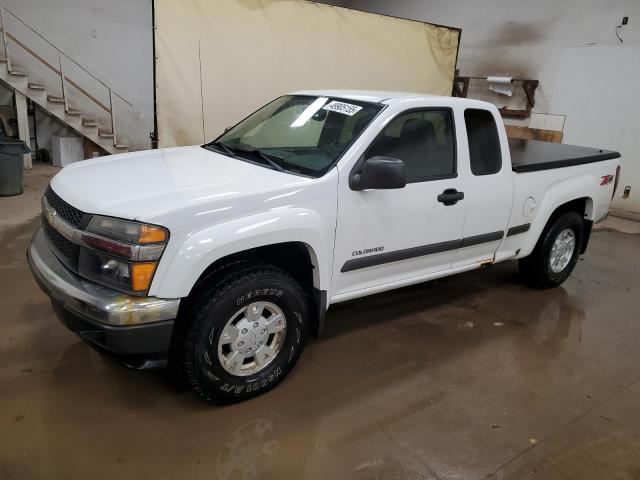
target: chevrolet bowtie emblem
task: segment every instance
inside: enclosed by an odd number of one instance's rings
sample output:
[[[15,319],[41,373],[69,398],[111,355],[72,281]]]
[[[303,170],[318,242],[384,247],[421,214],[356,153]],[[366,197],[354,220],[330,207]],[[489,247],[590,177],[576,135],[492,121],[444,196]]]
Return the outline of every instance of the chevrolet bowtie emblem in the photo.
[[[53,226],[54,222],[54,218],[56,214],[55,210],[49,209],[46,215],[49,225]]]

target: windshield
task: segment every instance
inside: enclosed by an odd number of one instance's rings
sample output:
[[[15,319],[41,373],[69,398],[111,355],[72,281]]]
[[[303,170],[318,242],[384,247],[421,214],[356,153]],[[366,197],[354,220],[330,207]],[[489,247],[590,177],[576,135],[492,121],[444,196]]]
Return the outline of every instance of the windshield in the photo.
[[[384,106],[377,104],[329,97],[303,96],[282,96],[263,107],[226,132],[214,141],[204,146],[238,158],[254,161],[274,169],[318,177],[328,171]]]

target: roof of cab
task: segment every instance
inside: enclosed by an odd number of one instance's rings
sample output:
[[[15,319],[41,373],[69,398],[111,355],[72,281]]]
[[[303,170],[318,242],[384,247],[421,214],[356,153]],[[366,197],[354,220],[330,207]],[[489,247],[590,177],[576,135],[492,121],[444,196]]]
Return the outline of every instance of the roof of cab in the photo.
[[[361,101],[381,103],[394,100],[400,100],[422,98],[450,98],[448,97],[419,93],[388,91],[366,90],[304,90],[291,93],[297,95],[328,96]]]
[[[447,96],[433,95],[420,93],[389,91],[363,90],[328,90],[304,90],[293,92],[292,95],[304,95],[326,97],[335,97],[350,100],[378,103],[389,105],[407,100],[426,99],[424,100],[442,99],[446,99],[447,104],[453,104],[460,105],[464,108],[478,108],[492,110],[497,117],[499,115],[496,107],[491,103],[485,101],[473,99]]]

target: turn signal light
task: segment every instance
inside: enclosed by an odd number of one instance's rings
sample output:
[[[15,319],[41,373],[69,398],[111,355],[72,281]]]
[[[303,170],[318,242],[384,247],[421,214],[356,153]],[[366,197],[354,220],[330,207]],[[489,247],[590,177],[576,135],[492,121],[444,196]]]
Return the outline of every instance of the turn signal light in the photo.
[[[145,292],[149,289],[156,265],[156,262],[151,262],[147,263],[131,263],[131,280],[132,290],[136,292]]]
[[[138,244],[164,243],[167,239],[166,230],[155,226],[143,224],[140,229],[140,235],[138,240]]]

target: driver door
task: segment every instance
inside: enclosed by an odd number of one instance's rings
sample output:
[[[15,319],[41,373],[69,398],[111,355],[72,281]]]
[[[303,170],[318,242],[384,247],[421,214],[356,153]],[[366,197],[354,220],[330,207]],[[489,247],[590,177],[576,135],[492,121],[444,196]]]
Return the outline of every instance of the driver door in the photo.
[[[332,289],[332,300],[336,301],[368,294],[370,289],[381,290],[392,288],[396,283],[450,269],[462,236],[466,205],[464,199],[455,203],[439,201],[438,197],[446,190],[459,189],[460,183],[457,177],[455,136],[453,112],[450,108],[420,108],[402,111],[388,123],[373,141],[364,154],[365,158],[384,156],[403,160],[407,176],[407,186],[398,189],[353,191],[342,174],[338,189],[338,209]]]

